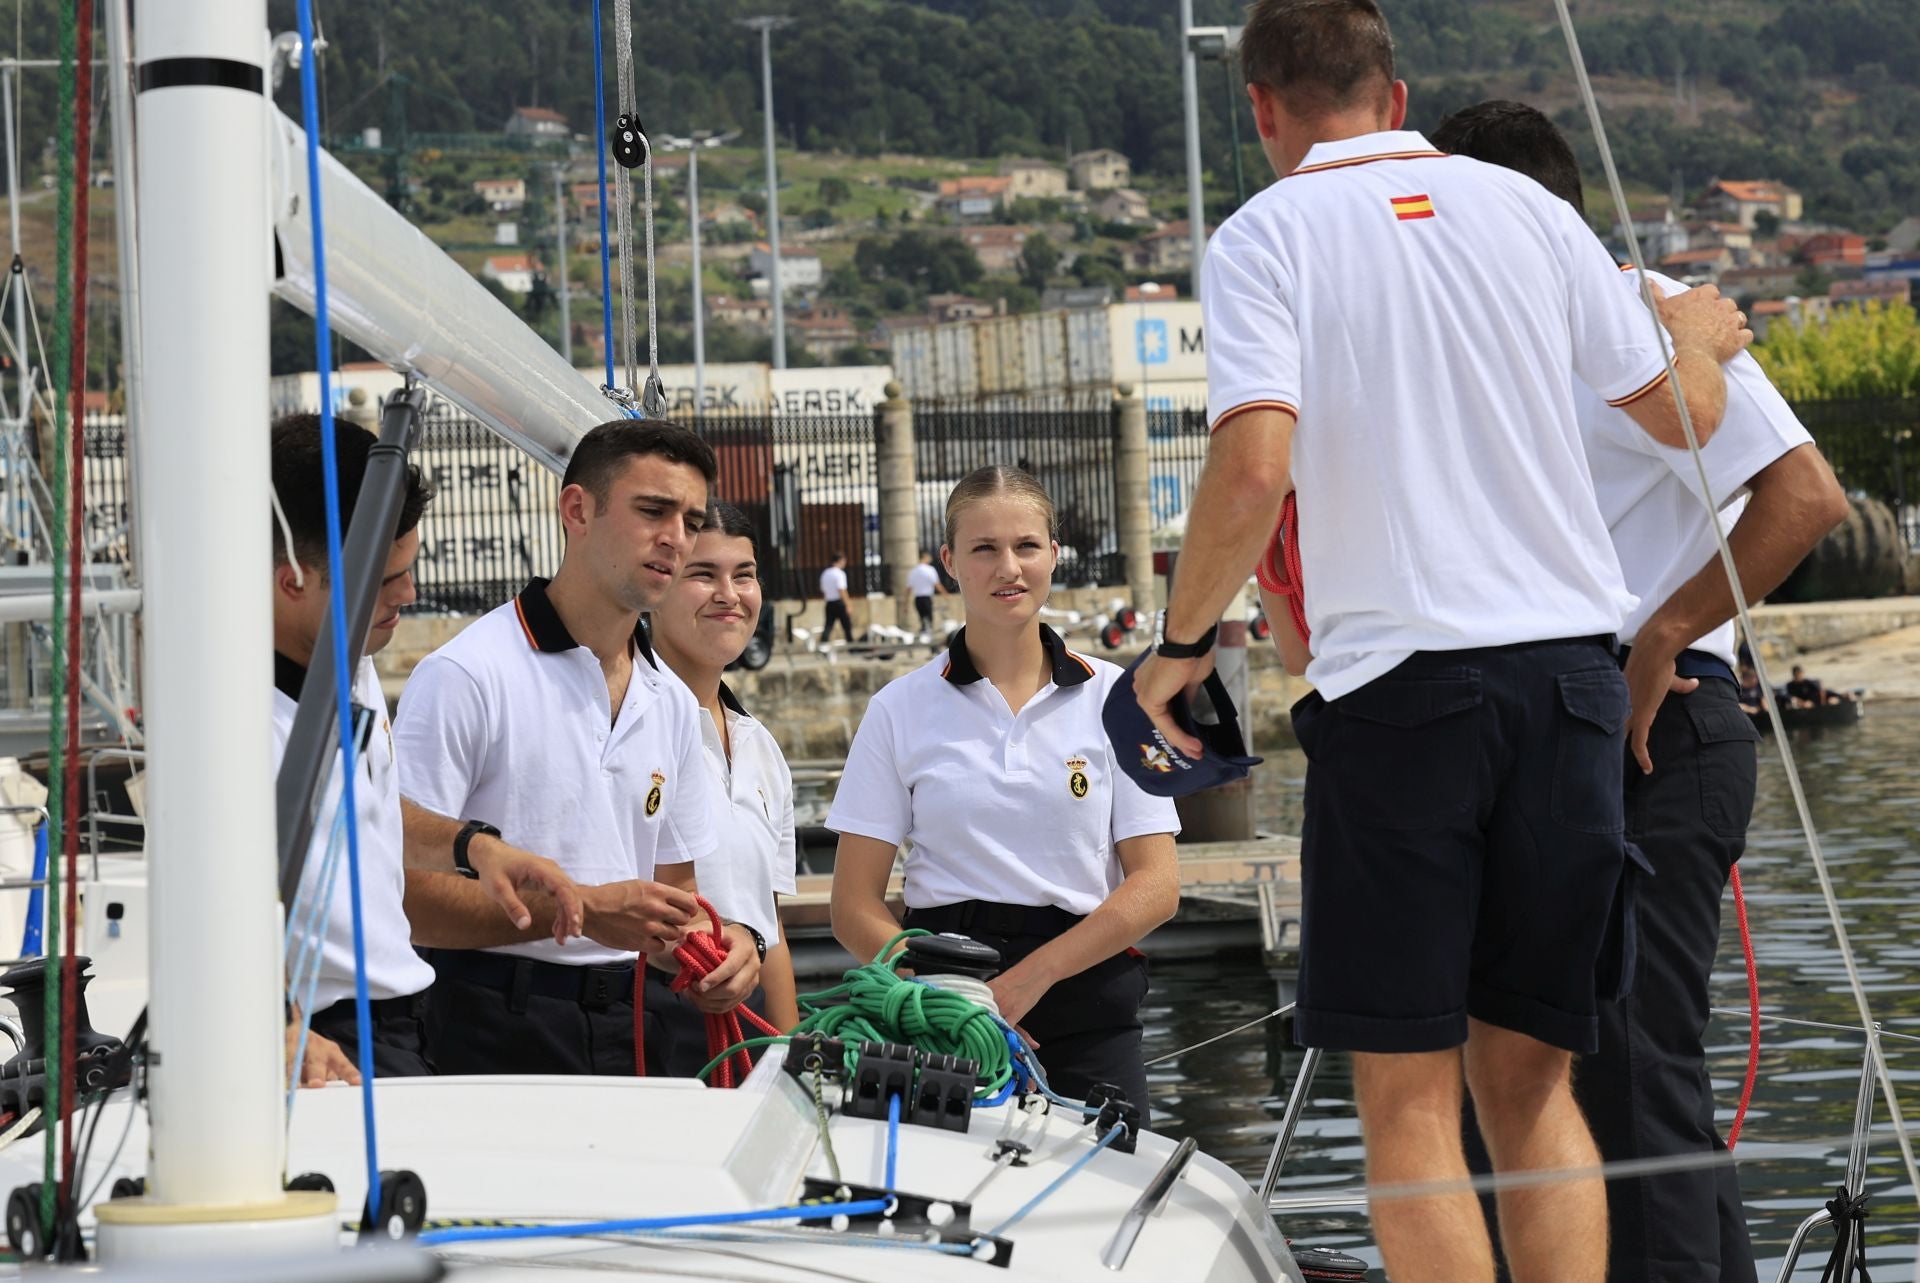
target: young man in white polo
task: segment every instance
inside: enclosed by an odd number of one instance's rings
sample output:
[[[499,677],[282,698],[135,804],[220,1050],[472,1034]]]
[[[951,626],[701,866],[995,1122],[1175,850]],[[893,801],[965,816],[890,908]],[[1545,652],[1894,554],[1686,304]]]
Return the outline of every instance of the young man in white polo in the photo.
[[[945,590],[931,553],[923,552],[918,563],[908,571],[908,591],[914,602],[920,631],[931,636],[934,628],[934,598],[936,594],[943,594]]]
[[[403,892],[417,869],[454,868],[453,844],[443,828],[436,833],[431,815],[405,827],[388,712],[372,657],[393,638],[401,609],[415,599],[412,569],[420,544],[418,525],[432,491],[416,468],[408,468],[401,508],[352,691],[357,723],[357,828],[362,867],[363,925],[375,1074],[407,1077],[434,1072],[423,1027],[426,993],[434,974],[413,949]],[[305,414],[279,419],[272,428],[271,479],[286,524],[274,523],[275,767],[283,758],[314,653],[327,642],[329,592],[322,454],[323,426],[317,415]],[[298,1080],[311,1087],[335,1078],[357,1082],[359,1049],[350,882],[343,869],[334,877],[312,993],[290,992],[289,1004],[311,1004],[311,1030]],[[472,864],[484,874],[485,910],[518,922],[529,916],[515,890],[537,888],[559,900],[558,932],[578,930],[578,900],[570,882],[549,860],[488,840],[472,851]],[[336,458],[341,522],[350,523],[375,439],[363,428],[336,421]],[[317,895],[343,792],[337,758],[302,876],[305,893]],[[286,1032],[289,1059],[298,1045],[301,1022],[295,1018]]]
[[[716,850],[697,703],[685,685],[655,664],[640,617],[663,597],[700,527],[717,470],[711,447],[685,428],[661,421],[617,419],[585,434],[569,458],[558,506],[567,539],[562,564],[551,581],[539,578],[421,662],[408,681],[396,726],[405,796],[425,808],[464,820],[469,832],[499,833],[514,844],[548,852],[583,887],[583,937],[560,945],[544,936],[541,906],[525,930],[504,929],[472,886],[445,875],[410,892],[409,909],[437,975],[427,1022],[441,1073],[635,1074],[635,963],[652,956],[666,970],[683,932],[712,929],[697,913],[692,862]],[[728,1010],[756,987],[763,944],[749,926],[726,924],[727,959],[698,986],[696,1002],[706,1010]],[[650,1019],[648,1044],[664,1052],[666,1031]]]
[[[839,625],[848,644],[853,643],[852,621],[846,598],[849,586],[849,577],[846,569],[847,555],[837,551],[832,554],[829,564],[821,573],[820,584],[824,612],[823,643],[830,641],[835,624]]]
[[[1586,388],[1577,388],[1581,429],[1599,503],[1629,589],[1639,600],[1620,631],[1634,706],[1625,787],[1627,834],[1649,860],[1654,876],[1637,894],[1637,968],[1630,995],[1600,1004],[1600,1049],[1576,1066],[1575,1089],[1604,1158],[1611,1162],[1723,1154],[1703,1042],[1710,1017],[1710,979],[1719,943],[1721,905],[1731,867],[1742,853],[1756,789],[1756,734],[1742,706],[1735,670],[1734,599],[1717,551],[1715,531],[1690,452],[1663,450]],[[1701,455],[1745,591],[1755,601],[1773,589],[1847,512],[1845,495],[1811,438],[1750,354],[1729,363],[1727,413]],[[1612,1283],[1753,1283],[1756,1273],[1736,1169],[1727,1164],[1613,1179],[1608,1186]],[[1525,173],[1584,216],[1581,176],[1571,146],[1545,114],[1521,103],[1490,100],[1452,114],[1432,136],[1437,148]],[[1680,295],[1686,287],[1654,273],[1659,295]],[[1638,288],[1630,272],[1620,278],[1623,289]]]
[[[1627,695],[1611,643],[1631,604],[1592,492],[1574,415],[1575,374],[1668,446],[1684,440],[1658,327],[1624,290],[1606,251],[1572,211],[1520,175],[1440,154],[1417,133],[1399,132],[1406,106],[1386,23],[1373,0],[1256,0],[1241,37],[1241,60],[1264,149],[1281,179],[1233,216],[1210,244],[1202,278],[1213,438],[1162,635],[1168,645],[1135,676],[1142,706],[1183,753],[1200,748],[1167,715],[1167,703],[1200,673],[1213,627],[1259,557],[1296,479],[1315,693],[1295,708],[1295,731],[1310,760],[1303,838],[1303,935],[1296,1031],[1305,1044],[1351,1051],[1372,1185],[1465,1178],[1460,1122],[1463,1076],[1478,1103],[1497,1171],[1586,1166],[1598,1159],[1569,1087],[1570,1055],[1595,1046],[1595,977],[1604,928],[1626,865],[1620,792]],[[1600,1180],[1569,1178],[1502,1194],[1503,1235],[1515,1279],[1597,1283],[1606,1269],[1606,1203]],[[1464,1185],[1457,1193],[1375,1200],[1372,1221],[1395,1283],[1480,1283],[1493,1277],[1492,1250],[1478,1203]],[[1710,437],[1724,402],[1720,362],[1749,337],[1720,301],[1698,294],[1675,324],[1675,358],[1698,431]]]

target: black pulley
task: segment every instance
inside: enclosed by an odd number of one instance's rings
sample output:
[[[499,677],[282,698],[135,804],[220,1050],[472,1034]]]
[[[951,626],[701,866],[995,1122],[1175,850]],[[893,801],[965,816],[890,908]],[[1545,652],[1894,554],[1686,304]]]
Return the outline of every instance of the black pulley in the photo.
[[[999,973],[1001,961],[1000,954],[996,949],[962,935],[942,933],[910,938],[907,944],[904,965],[918,976],[945,975],[968,976],[988,981]]]
[[[6,1208],[6,1226],[8,1242],[13,1251],[24,1259],[40,1259],[46,1255],[47,1237],[41,1213],[41,1184],[36,1182],[13,1189],[9,1196]]]
[[[411,1170],[381,1171],[380,1178],[380,1203],[377,1214],[363,1209],[360,1239],[401,1240],[417,1234],[425,1221],[427,1212],[427,1196],[423,1181]]]
[[[110,1197],[114,1200],[142,1197],[145,1192],[145,1177],[120,1177],[115,1179],[110,1189]]]
[[[615,162],[625,169],[637,169],[646,163],[649,151],[649,144],[638,116],[623,113],[616,120],[609,130],[609,142]]]
[[[293,1176],[285,1182],[285,1188],[290,1191],[335,1192],[335,1185],[325,1173],[308,1172]]]

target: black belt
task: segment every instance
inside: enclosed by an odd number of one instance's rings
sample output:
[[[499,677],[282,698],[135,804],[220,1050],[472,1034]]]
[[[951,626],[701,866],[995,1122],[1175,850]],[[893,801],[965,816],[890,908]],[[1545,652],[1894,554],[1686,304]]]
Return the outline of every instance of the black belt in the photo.
[[[418,993],[390,998],[370,1000],[370,1017],[375,1023],[395,1019],[416,1019],[424,1016],[427,1004],[427,990]],[[325,1018],[352,1021],[357,1021],[357,1004],[353,997],[342,999],[317,1013],[314,1020]]]
[[[1723,658],[1697,649],[1689,648],[1680,652],[1675,661],[1676,676],[1687,678],[1712,678],[1724,680],[1731,684],[1738,685],[1733,669]],[[1626,645],[1619,648],[1618,657],[1620,663],[1624,668],[1632,646]]]
[[[598,1010],[633,1001],[634,963],[609,966],[572,965],[475,950],[423,950],[439,978],[454,978],[507,993],[511,1009],[522,1009],[529,994],[577,1003],[587,1009]]]
[[[971,900],[929,908],[908,908],[903,925],[938,932],[951,932],[970,935],[975,933],[1005,938],[1026,937],[1052,938],[1064,934],[1084,918],[1056,906],[1027,906]]]

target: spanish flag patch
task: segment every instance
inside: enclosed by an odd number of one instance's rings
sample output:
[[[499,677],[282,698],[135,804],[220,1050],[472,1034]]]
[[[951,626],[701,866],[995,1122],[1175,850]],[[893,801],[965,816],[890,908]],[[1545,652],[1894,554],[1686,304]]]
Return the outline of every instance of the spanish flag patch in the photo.
[[[1430,196],[1424,194],[1391,198],[1391,203],[1397,219],[1405,221],[1435,217],[1436,212]]]

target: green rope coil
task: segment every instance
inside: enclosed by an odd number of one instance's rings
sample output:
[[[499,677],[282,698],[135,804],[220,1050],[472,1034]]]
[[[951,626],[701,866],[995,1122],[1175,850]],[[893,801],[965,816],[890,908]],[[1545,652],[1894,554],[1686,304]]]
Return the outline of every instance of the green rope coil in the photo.
[[[989,1097],[999,1092],[1013,1076],[1012,1056],[1000,1023],[988,1009],[961,995],[898,975],[897,969],[904,955],[894,952],[907,938],[929,934],[922,929],[901,930],[881,949],[873,961],[845,972],[840,985],[798,997],[803,1016],[793,1033],[816,1033],[842,1041],[847,1046],[849,1075],[857,1065],[858,1046],[865,1041],[907,1043],[924,1052],[951,1055],[978,1062],[983,1085],[976,1087],[975,1097]],[[697,1075],[703,1079],[736,1050],[787,1042],[788,1037],[749,1039],[710,1061]]]

